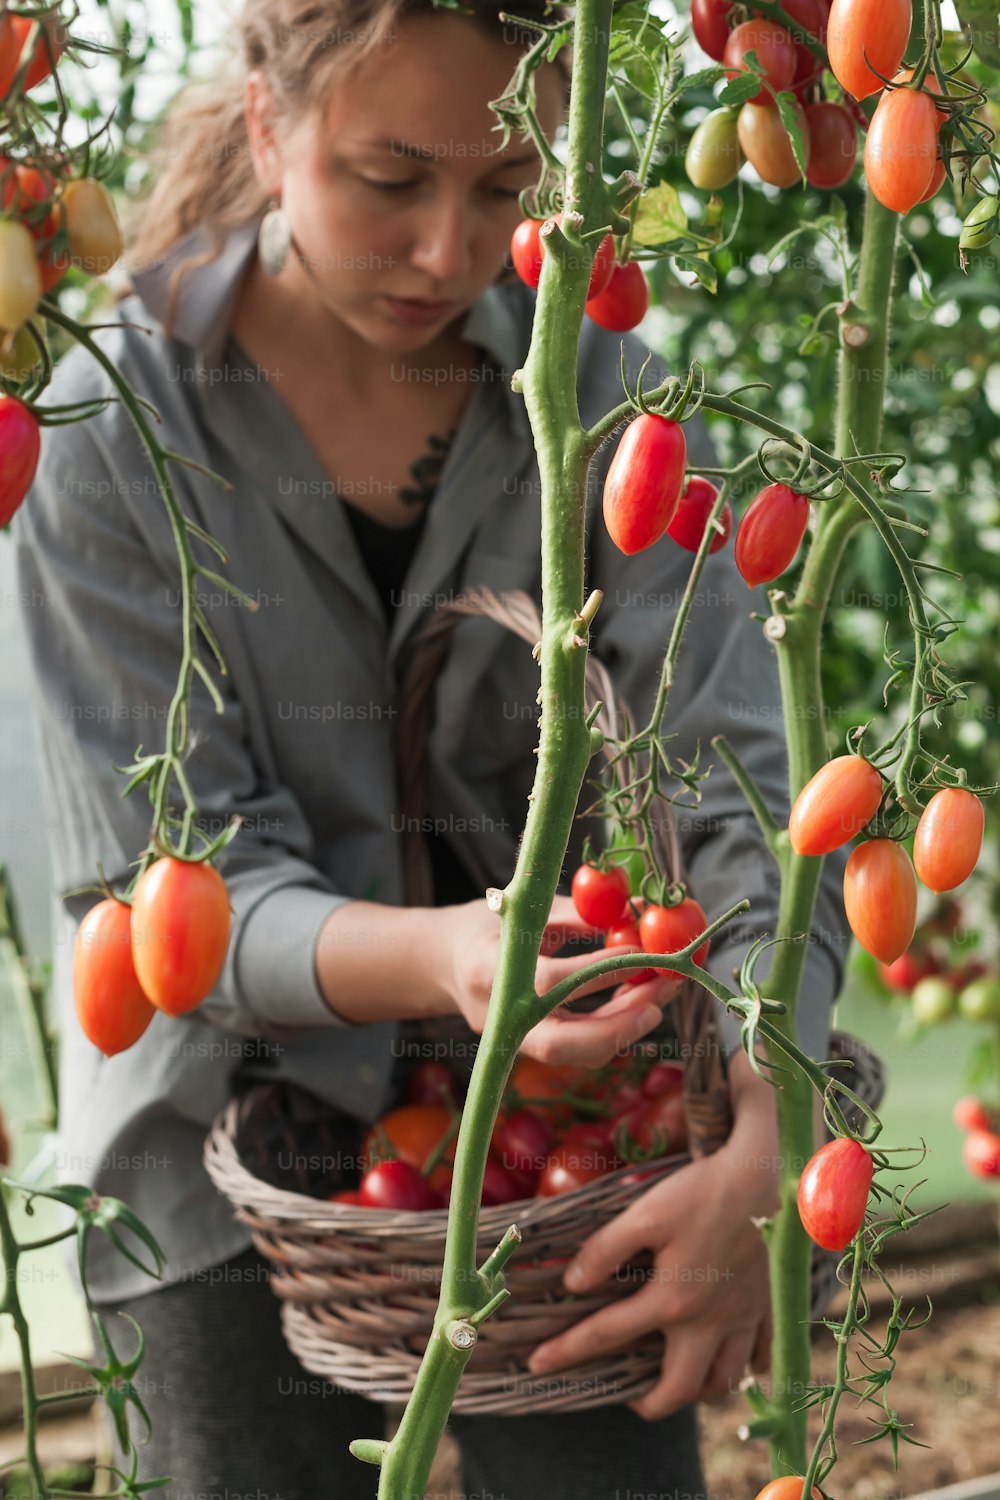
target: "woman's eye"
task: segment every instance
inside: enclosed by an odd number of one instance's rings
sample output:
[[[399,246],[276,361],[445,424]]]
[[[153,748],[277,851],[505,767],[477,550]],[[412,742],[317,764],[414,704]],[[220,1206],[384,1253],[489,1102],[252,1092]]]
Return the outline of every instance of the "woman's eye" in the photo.
[[[368,185],[378,190],[391,193],[406,190],[417,185],[414,180],[407,180],[403,181],[376,179],[365,176],[361,179]]]

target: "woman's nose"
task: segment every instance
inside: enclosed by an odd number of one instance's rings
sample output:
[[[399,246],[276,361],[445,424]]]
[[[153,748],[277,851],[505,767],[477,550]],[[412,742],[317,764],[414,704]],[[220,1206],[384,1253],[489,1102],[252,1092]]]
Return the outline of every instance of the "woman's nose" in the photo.
[[[440,282],[455,282],[468,275],[472,262],[472,217],[471,206],[463,196],[457,194],[435,199],[419,228],[411,255],[411,264]]]

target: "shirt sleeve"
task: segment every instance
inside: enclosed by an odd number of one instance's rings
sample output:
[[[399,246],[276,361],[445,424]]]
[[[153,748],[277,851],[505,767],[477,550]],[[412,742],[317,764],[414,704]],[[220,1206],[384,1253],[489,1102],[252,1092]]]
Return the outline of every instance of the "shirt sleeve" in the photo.
[[[150,469],[132,476],[117,472],[96,419],[45,429],[39,471],[14,526],[24,621],[34,670],[33,699],[57,888],[68,913],[79,922],[96,897],[69,893],[96,883],[99,863],[115,889],[124,888],[149,837],[152,809],[144,785],[122,798],[127,778],[115,769],[165,744],[167,708],[177,680],[182,644],[178,572],[170,578],[129,519],[126,496],[137,493],[157,505]],[[219,859],[232,907],[231,939],[222,976],[196,1015],[217,1026],[250,1036],[275,1037],[304,1028],[349,1025],[328,1006],[318,984],[314,949],[328,916],[347,900],[312,863],[312,838],[301,809],[289,788],[264,781],[248,748],[242,705],[221,678],[225,712],[218,715],[203,684],[195,678],[191,709],[191,751],[185,767],[199,805],[202,827],[214,837],[237,814],[245,819],[236,838]]]
[[[775,934],[780,890],[778,868],[736,781],[709,742],[722,733],[756,782],[778,825],[786,825],[789,812],[784,722],[775,650],[750,614],[770,612],[764,589],[749,589],[734,565],[732,542],[706,560],[685,630],[663,723],[666,754],[677,763],[700,756],[699,769],[710,768],[697,806],[676,805],[672,808],[692,892],[712,918],[747,897],[752,909],[729,924],[715,940],[705,967],[735,989],[734,975],[754,938]],[[600,518],[599,502],[591,529],[591,577],[606,593],[595,621],[595,648],[637,723],[646,724],[653,707],[667,644],[694,557],[666,538],[643,553],[627,558],[612,545]],[[800,1044],[811,1056],[826,1057],[832,1004],[841,986],[849,935],[841,894],[845,851],[826,857],[812,925],[797,1016]],[[704,424],[696,417],[686,424],[690,463],[718,464]],[[726,1055],[738,1045],[740,1020],[726,1011],[720,1019]],[[759,982],[767,977],[774,952],[771,947],[763,953],[754,974]],[[675,783],[667,789],[684,804],[691,804],[690,794]],[[601,480],[614,449],[607,447],[598,458]]]

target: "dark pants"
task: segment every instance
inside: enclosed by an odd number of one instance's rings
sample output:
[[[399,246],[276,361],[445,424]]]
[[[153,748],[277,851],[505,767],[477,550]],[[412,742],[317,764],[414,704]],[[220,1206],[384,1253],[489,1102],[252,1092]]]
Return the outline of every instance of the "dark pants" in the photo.
[[[164,1500],[374,1500],[379,1472],[349,1455],[348,1442],[358,1436],[384,1437],[384,1407],[359,1396],[337,1390],[302,1369],[288,1349],[280,1329],[278,1301],[268,1286],[266,1264],[252,1249],[211,1272],[117,1304],[143,1328],[147,1354],[134,1382],[152,1421],[152,1438],[140,1448],[140,1478],[172,1475],[172,1485],[149,1493]],[[623,1405],[572,1413],[544,1412],[528,1416],[452,1416],[449,1426],[462,1449],[464,1471],[461,1488],[468,1500],[624,1500],[653,1493],[661,1500],[697,1500],[705,1495],[693,1407],[655,1424],[643,1421]],[[117,1347],[127,1354],[133,1346],[132,1330],[112,1316],[105,1323]],[[132,1430],[137,1441],[145,1429],[134,1416]]]

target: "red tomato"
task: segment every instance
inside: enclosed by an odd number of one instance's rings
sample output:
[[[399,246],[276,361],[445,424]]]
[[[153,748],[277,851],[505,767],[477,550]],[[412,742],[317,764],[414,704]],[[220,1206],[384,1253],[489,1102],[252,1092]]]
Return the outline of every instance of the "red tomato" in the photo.
[[[537,1197],[557,1196],[573,1190],[606,1175],[620,1164],[617,1157],[607,1144],[606,1138],[589,1126],[585,1125],[569,1131],[564,1139],[551,1152],[542,1170],[537,1189]]]
[[[482,1206],[492,1206],[504,1203],[513,1202],[530,1195],[530,1192],[525,1192],[518,1178],[512,1173],[507,1171],[501,1163],[492,1158],[488,1157],[485,1164],[481,1200]]]
[[[928,187],[921,197],[920,202],[925,202],[935,196],[942,186],[947,176],[945,164],[942,158],[938,154]]]
[[[691,0],[691,26],[694,37],[704,52],[718,62],[722,61],[729,32],[728,21],[734,9],[731,0]]]
[[[533,1193],[553,1140],[553,1131],[550,1122],[535,1112],[524,1108],[499,1120],[493,1134],[491,1150],[495,1158],[516,1183],[524,1197]]]
[[[900,214],[906,214],[925,196],[934,175],[938,150],[938,113],[929,94],[904,86],[887,91],[880,97],[869,127],[864,148],[864,167],[870,190],[884,206]]]
[[[29,31],[34,23],[29,17],[5,15],[0,23],[0,97],[5,97],[22,60],[21,56]],[[31,62],[27,70],[23,86],[25,90],[30,89],[50,74],[51,66],[43,32],[39,31]],[[55,19],[49,19],[44,24],[50,38],[53,52],[57,60],[65,48],[66,36],[61,23]]]
[[[23,501],[35,475],[40,453],[40,431],[38,422],[29,408],[11,396],[0,394],[0,526],[7,525]]]
[[[328,1201],[349,1204],[357,1206],[366,1206],[359,1189],[349,1189],[340,1191],[329,1196]]]
[[[655,1152],[658,1156],[673,1155],[686,1149],[688,1142],[688,1130],[683,1092],[672,1091],[648,1101],[633,1133],[636,1143],[644,1153]]]
[[[844,900],[848,920],[854,935],[864,949],[885,963],[891,963],[909,947],[916,929],[917,881],[909,856],[899,843],[883,838],[865,841],[853,850],[848,860],[844,876]]]
[[[518,275],[529,287],[538,288],[545,251],[545,245],[540,233],[544,221],[526,219],[515,229],[511,243],[511,257]],[[587,298],[596,297],[607,287],[614,267],[615,246],[613,237],[609,233],[600,240],[593,254]],[[555,221],[561,223],[561,214],[556,214]]]
[[[651,546],[662,536],[677,510],[683,486],[686,457],[686,441],[681,425],[659,415],[644,413],[634,418],[623,434],[609,468],[604,486],[603,503],[604,520],[611,540],[626,555],[632,555]]]
[[[697,552],[701,542],[709,516],[718,496],[718,489],[707,480],[699,476],[693,476],[682,493],[677,510],[667,528],[667,533],[673,541],[690,552]],[[725,545],[732,531],[732,510],[727,500],[718,518],[722,531],[713,528],[713,536],[709,548],[709,553],[715,553]]]
[[[953,1108],[952,1117],[955,1124],[964,1131],[992,1131],[994,1124],[993,1116],[976,1096],[967,1095],[957,1100]]]
[[[409,1104],[427,1106],[455,1104],[457,1100],[456,1080],[447,1065],[441,1062],[430,1061],[418,1065],[408,1077],[403,1095]]]
[[[790,140],[776,107],[749,102],[741,107],[737,120],[737,133],[742,151],[763,181],[782,188],[791,187],[801,180],[801,173],[794,157]],[[797,100],[795,106],[804,140],[807,163],[809,152],[809,124],[801,105]]]
[[[566,1123],[572,1116],[572,1107],[559,1101],[563,1095],[573,1090],[577,1075],[575,1069],[554,1067],[527,1056],[519,1056],[511,1076],[510,1085],[518,1095],[528,1100],[552,1100],[552,1103],[532,1103],[527,1107],[554,1125]]]
[[[804,1488],[804,1476],[783,1476],[769,1482],[757,1495],[756,1500],[801,1500],[802,1493]],[[821,1491],[814,1485],[811,1493],[814,1500],[823,1500]]]
[[[746,70],[745,57],[751,50],[755,53],[764,73],[765,80],[776,93],[787,89],[793,80],[796,64],[795,47],[789,34],[784,28],[769,20],[750,20],[737,25],[727,39],[722,60],[733,76]],[[770,93],[763,85],[749,102],[774,106]]]
[[[917,874],[925,886],[938,893],[954,889],[965,881],[975,868],[981,851],[984,829],[984,813],[982,801],[973,793],[963,788],[942,788],[933,795],[920,817],[914,837],[913,858]]]
[[[824,41],[828,22],[828,7],[824,0],[781,0],[783,9],[791,19],[795,21],[812,37],[819,41]],[[817,64],[819,59],[813,59]]]
[[[890,964],[879,964],[879,971],[883,980],[889,988],[908,994],[920,979],[939,972],[936,960],[929,954],[922,954],[912,949],[905,952]]]
[[[877,812],[881,802],[883,787],[882,777],[873,765],[858,755],[848,754],[833,758],[819,769],[798,795],[792,808],[788,826],[789,839],[795,852],[800,855],[816,856],[828,853],[840,847],[859,832]]]
[[[533,289],[538,287],[541,272],[543,251],[539,234],[543,220],[524,219],[517,227],[512,236],[510,251],[515,270],[523,282]]]
[[[640,951],[642,947],[638,924],[630,918],[621,920],[616,924],[609,928],[605,935],[604,944],[606,948],[626,947]],[[658,972],[649,968],[622,972],[614,977],[621,983],[635,985],[656,977]]]
[[[859,1142],[848,1138],[838,1138],[821,1147],[808,1162],[800,1178],[798,1188],[798,1210],[806,1235],[822,1248],[836,1251],[843,1250],[854,1238],[863,1223],[873,1172],[872,1158]]]
[[[602,292],[587,301],[585,311],[594,323],[611,331],[622,332],[631,330],[641,322],[649,306],[649,286],[637,261],[629,261],[624,266],[617,265],[613,268],[608,284]]]
[[[143,1035],[156,1012],[143,990],[136,975],[131,948],[131,908],[126,904],[110,898],[98,903],[86,914],[77,932],[73,961],[73,991],[76,1010],[81,1027],[88,1039],[108,1057],[126,1050]]]
[[[399,1159],[419,1171],[423,1169],[431,1155],[451,1128],[452,1114],[444,1106],[404,1105],[388,1113],[367,1132],[363,1139],[360,1152],[362,1162],[369,1166],[386,1160]],[[441,1162],[428,1176],[431,1186],[436,1188],[445,1178],[448,1166],[453,1163],[454,1147],[452,1142],[445,1152]]]
[[[211,865],[163,857],[150,866],[139,880],[133,898],[131,926],[133,959],[140,984],[155,1006],[171,1016],[179,1016],[197,1007],[210,993],[220,975],[227,952],[230,928],[229,896],[221,874]]]
[[[686,897],[674,907],[649,906],[643,911],[639,925],[641,939],[644,950],[649,953],[661,954],[676,953],[692,942],[707,925],[707,917],[701,906],[690,897]],[[699,965],[703,964],[711,945],[706,941],[693,953],[692,962]],[[660,969],[660,976],[665,979],[683,979],[682,975],[667,969]]]
[[[603,870],[585,863],[576,870],[571,883],[571,895],[577,912],[583,921],[597,928],[605,929],[618,920],[625,908],[629,893],[628,877],[624,867],[619,865]]]
[[[50,172],[14,163],[8,158],[0,156],[0,173],[3,179],[3,207],[11,210],[28,229],[35,242],[43,293],[49,291],[64,275],[70,264],[69,251],[54,254],[50,244],[65,221],[61,205],[55,201],[57,182]]]
[[[424,1211],[439,1207],[437,1197],[424,1177],[408,1162],[401,1160],[389,1160],[378,1163],[362,1177],[359,1190],[360,1201],[363,1206],[391,1210]]]
[[[812,185],[825,189],[834,189],[844,184],[853,174],[857,157],[857,128],[851,114],[841,105],[828,100],[805,106],[805,113],[809,126],[810,147],[808,156],[806,178]]]
[[[684,1066],[676,1061],[665,1060],[656,1063],[642,1081],[641,1090],[643,1096],[650,1100],[683,1092],[684,1084]]]
[[[985,1178],[994,1178],[1000,1176],[1000,1135],[988,1130],[973,1130],[967,1136],[963,1146],[963,1160],[967,1170],[974,1175]]]
[[[833,0],[828,21],[826,42],[830,69],[843,88],[857,99],[863,99],[883,88],[881,78],[892,78],[901,63],[908,39],[912,20],[911,0]]]
[[[771,484],[764,488],[749,505],[738,526],[734,547],[736,565],[749,587],[771,581],[785,571],[793,562],[806,530],[809,518],[809,500],[783,484]]]

